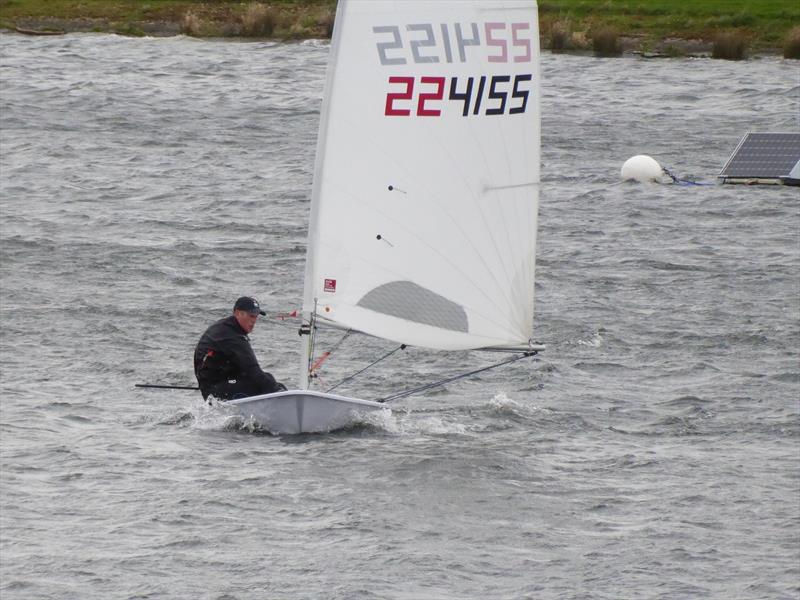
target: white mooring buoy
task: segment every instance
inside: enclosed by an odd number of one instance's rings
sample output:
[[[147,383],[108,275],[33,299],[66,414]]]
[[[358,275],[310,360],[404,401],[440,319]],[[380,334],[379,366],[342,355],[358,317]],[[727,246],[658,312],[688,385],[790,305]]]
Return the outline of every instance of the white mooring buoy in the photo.
[[[628,159],[623,165],[621,169],[621,178],[625,181],[632,180],[645,183],[648,182],[662,182],[663,170],[661,166],[656,160],[649,156],[645,155],[637,155]]]

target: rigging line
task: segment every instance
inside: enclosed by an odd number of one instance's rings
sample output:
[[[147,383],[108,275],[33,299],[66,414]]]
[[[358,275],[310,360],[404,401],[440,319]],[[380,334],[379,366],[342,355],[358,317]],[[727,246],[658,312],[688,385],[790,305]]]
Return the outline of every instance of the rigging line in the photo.
[[[147,388],[166,389],[189,390],[199,390],[200,388],[196,386],[169,385],[164,384],[135,384],[135,387],[140,388]]]
[[[347,377],[325,391],[327,393],[331,392],[334,389],[347,382],[353,379],[368,369],[399,351],[404,349],[407,347],[405,344],[401,344],[401,345],[365,367],[353,374]]]
[[[307,365],[307,380],[311,379],[313,360],[315,348],[316,328],[316,316],[318,299],[314,297],[314,309],[309,318],[309,331]]]
[[[333,345],[329,351],[329,353],[332,353],[337,350],[342,344],[350,335],[355,330],[349,329],[348,329],[337,343]]]
[[[297,329],[297,323],[288,322],[287,320],[279,319],[272,319],[269,325],[273,325],[280,326],[295,329]]]
[[[538,351],[527,352],[507,360],[462,374],[457,375],[435,382],[431,383],[376,400],[375,401],[381,403],[385,403],[406,397],[430,389],[444,385],[451,382],[506,365],[520,360],[529,357],[537,355]]]
[[[352,329],[348,329],[337,343],[333,345],[330,349],[322,353],[319,359],[314,362],[310,369],[310,372],[314,377],[319,378],[315,373],[330,356],[337,350],[353,331]]]

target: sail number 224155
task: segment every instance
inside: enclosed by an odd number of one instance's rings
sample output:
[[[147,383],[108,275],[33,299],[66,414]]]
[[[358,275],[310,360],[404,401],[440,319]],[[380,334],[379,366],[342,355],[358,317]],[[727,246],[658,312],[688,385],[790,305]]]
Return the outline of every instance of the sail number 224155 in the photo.
[[[444,77],[389,77],[388,83],[393,87],[386,95],[385,116],[441,116],[441,101],[461,102],[462,116],[477,115],[497,115],[525,113],[528,101],[532,74],[519,74],[513,77],[506,75],[500,75],[462,78],[454,77],[448,79]]]
[[[458,76],[412,76],[389,73],[384,114],[388,116],[408,116],[433,117],[440,116],[447,102],[459,102],[462,116],[517,114],[526,112],[529,95],[533,89],[533,76],[525,65],[533,66],[537,44],[535,29],[529,22],[493,22],[473,23],[454,23],[446,24],[417,23],[404,26],[386,25],[373,27],[377,57],[381,65],[391,70],[406,65],[459,64],[476,66],[488,63],[514,64],[522,68],[523,74],[501,74],[465,76],[463,72]]]

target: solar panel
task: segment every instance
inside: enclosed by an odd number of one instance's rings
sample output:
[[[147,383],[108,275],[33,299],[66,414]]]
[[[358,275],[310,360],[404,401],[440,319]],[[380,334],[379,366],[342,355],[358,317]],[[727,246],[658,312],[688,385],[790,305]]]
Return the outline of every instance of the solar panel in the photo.
[[[800,160],[800,133],[749,133],[744,136],[718,176],[723,179],[774,180],[779,183],[781,179],[787,177]]]
[[[800,159],[799,159],[789,174],[787,178],[787,179],[800,180]]]

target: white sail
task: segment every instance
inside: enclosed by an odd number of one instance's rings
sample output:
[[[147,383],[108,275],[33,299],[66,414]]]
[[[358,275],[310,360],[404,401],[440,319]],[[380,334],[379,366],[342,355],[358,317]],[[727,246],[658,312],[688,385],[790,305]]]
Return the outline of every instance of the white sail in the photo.
[[[530,0],[339,0],[328,68],[315,167],[304,298],[304,312],[371,335],[411,345],[450,350],[527,344],[532,334],[535,255],[540,153],[539,50],[536,2]]]

